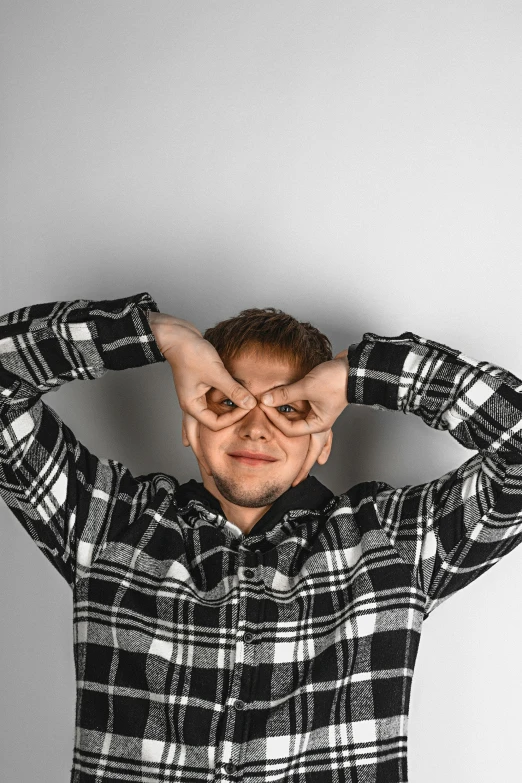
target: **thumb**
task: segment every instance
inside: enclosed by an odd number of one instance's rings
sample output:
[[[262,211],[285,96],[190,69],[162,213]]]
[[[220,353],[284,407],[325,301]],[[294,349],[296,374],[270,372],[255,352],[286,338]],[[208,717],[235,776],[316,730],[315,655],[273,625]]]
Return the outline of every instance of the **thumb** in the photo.
[[[238,406],[247,409],[251,409],[257,405],[257,401],[242,385],[235,381],[222,363],[220,362],[217,368],[217,378],[213,381],[213,385],[223,393]]]
[[[306,399],[303,381],[299,381],[294,383],[272,389],[268,392],[264,393],[261,398],[261,402],[268,406],[277,406],[301,400]]]

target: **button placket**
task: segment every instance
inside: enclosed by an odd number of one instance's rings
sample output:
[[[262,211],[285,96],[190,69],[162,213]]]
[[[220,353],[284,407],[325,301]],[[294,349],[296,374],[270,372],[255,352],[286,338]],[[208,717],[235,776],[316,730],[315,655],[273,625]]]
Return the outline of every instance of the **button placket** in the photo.
[[[238,765],[232,762],[228,762],[223,765],[223,769],[226,773],[231,774],[238,771]],[[247,708],[247,705],[245,701],[241,699],[236,699],[232,704],[233,710],[241,711]],[[243,571],[244,580],[256,578],[256,571],[251,568],[245,568]],[[243,642],[248,644],[248,643],[252,642],[255,636],[252,632],[248,631],[243,633]]]

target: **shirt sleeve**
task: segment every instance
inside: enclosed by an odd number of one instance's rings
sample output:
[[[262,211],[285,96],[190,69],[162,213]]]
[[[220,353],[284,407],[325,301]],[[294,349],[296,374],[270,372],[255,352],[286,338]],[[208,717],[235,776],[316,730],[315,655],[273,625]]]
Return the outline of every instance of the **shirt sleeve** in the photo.
[[[348,348],[349,371],[347,397],[349,403],[418,415],[429,427],[446,431],[463,446],[476,452],[459,467],[428,483],[395,488],[383,482],[372,482],[375,513],[380,524],[403,560],[411,569],[418,588],[425,597],[425,617],[449,597],[476,579],[522,542],[522,381],[506,370],[486,361],[477,361],[456,350],[408,331],[396,337],[386,337],[364,333],[362,341]]]
[[[159,349],[148,320],[148,311],[160,312],[156,303],[147,292],[117,299],[97,301],[82,299],[34,304],[0,316],[0,496],[47,558],[72,587],[89,566],[99,547],[120,528],[130,525],[148,502],[153,488],[151,479],[146,476],[134,477],[125,466],[113,459],[96,457],[81,443],[53,409],[41,399],[44,393],[58,390],[62,384],[75,380],[91,380],[102,377],[108,370],[122,370],[165,360]]]

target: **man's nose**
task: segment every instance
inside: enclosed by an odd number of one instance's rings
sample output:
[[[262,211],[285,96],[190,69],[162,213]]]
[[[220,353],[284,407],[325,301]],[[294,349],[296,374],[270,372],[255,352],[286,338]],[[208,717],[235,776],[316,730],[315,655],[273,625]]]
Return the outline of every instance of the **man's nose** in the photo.
[[[253,414],[255,415],[253,416],[259,416],[259,414],[266,416],[261,408],[259,404],[261,395],[257,396],[254,396],[254,400],[255,399],[257,404],[247,412],[245,418]]]
[[[267,423],[271,424],[272,422],[260,406],[257,404],[253,408],[248,411],[240,420],[242,422],[251,422],[253,421],[257,423],[260,422]],[[255,398],[258,404],[259,402],[262,395],[261,394],[256,397]]]

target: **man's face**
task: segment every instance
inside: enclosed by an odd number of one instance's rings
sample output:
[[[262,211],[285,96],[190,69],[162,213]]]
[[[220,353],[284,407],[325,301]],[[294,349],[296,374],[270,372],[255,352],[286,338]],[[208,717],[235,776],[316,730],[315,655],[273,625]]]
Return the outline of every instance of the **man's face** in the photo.
[[[289,437],[283,434],[257,405],[238,421],[218,431],[214,431],[199,422],[199,437],[198,442],[201,454],[196,454],[204,484],[211,492],[214,485],[226,500],[236,505],[254,508],[270,505],[289,488],[299,472],[306,458],[311,435]],[[302,377],[286,362],[277,361],[262,354],[243,353],[225,365],[228,372],[249,391],[259,401],[263,393],[273,387],[293,383]],[[235,408],[235,404],[219,390],[211,389],[206,394],[209,409],[218,414],[225,413]],[[311,407],[306,400],[277,407],[291,422],[305,418]],[[258,465],[247,464],[230,455],[237,450],[257,451],[276,459],[272,462],[264,462]],[[202,466],[200,456],[211,473],[210,477]]]

